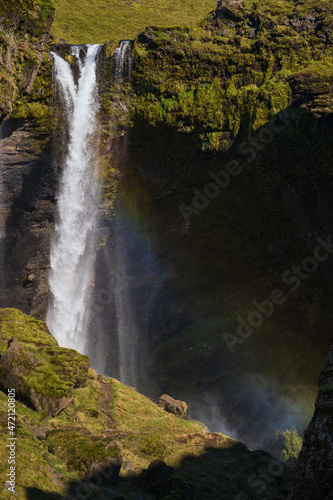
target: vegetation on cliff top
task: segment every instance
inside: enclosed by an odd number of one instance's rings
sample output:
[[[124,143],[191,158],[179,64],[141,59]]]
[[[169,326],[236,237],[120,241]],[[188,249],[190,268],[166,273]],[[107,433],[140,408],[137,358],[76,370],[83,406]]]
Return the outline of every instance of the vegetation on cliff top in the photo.
[[[199,1],[187,0],[180,2],[173,0],[147,0],[143,2],[138,0],[99,0],[93,3],[86,0],[74,0],[70,4],[65,0],[52,0],[57,11],[52,31],[55,36],[63,38],[69,43],[104,43],[112,39],[132,39],[147,26],[191,27],[200,21],[216,8],[217,0],[203,0]],[[301,15],[307,15],[311,10],[328,9],[332,6],[329,0],[307,0],[300,2],[285,0],[266,0],[262,1],[254,0],[247,0],[238,3],[243,4],[244,12],[254,12],[258,15],[268,15],[273,21],[285,16],[294,14]]]
[[[201,139],[203,148],[216,149],[227,149],[242,127],[244,133],[257,129],[294,101],[297,93],[298,103],[318,117],[332,112],[332,98],[331,93],[333,62],[332,42],[333,10],[324,2],[319,4],[311,11],[309,2],[297,5],[292,2],[265,2],[261,4],[249,1],[235,6],[231,4],[226,11],[218,9],[196,28],[188,29],[149,28],[137,38],[134,49],[134,64],[133,81],[137,96],[134,111],[135,118],[153,124],[162,123],[184,132],[194,132]]]
[[[100,0],[92,2],[88,0],[72,0],[69,4],[68,0],[53,0],[56,11],[52,32],[56,37],[63,38],[69,43],[81,44],[86,43],[105,43],[111,40],[132,39],[147,26],[152,25],[175,26],[188,26],[197,22],[216,7],[216,0],[205,0],[199,2],[195,0],[184,0],[180,2],[173,0],[147,0],[143,1],[135,0]]]
[[[31,0],[6,0],[1,3],[0,10],[0,122],[12,112],[14,102],[24,95],[31,92],[38,70],[43,59],[54,14],[54,9],[50,0],[35,1]],[[34,105],[36,115],[36,107],[40,115],[43,104],[36,101]]]

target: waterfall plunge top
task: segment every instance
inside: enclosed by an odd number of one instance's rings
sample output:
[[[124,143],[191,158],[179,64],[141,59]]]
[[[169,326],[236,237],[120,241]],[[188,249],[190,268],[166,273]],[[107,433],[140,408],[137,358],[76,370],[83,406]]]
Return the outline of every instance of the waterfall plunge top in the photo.
[[[80,82],[89,83],[89,78],[86,77],[90,74],[90,84],[92,79],[96,79],[95,71],[96,69],[96,61],[99,50],[101,46],[97,44],[93,45],[77,46],[71,46],[71,53],[77,60],[80,72],[80,77],[79,84],[75,85],[73,74],[70,64],[55,52],[51,52],[54,59],[56,76],[56,80],[60,85],[67,105],[72,105],[73,107],[80,90],[81,90],[80,94],[82,98],[87,97],[87,95],[84,91],[84,84],[80,89]],[[82,49],[86,49],[85,59],[83,62],[80,53]]]

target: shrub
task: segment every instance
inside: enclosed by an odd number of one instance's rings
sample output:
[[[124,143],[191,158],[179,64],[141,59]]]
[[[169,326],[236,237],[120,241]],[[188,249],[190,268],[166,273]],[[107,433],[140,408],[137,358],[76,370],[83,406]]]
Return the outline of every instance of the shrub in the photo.
[[[282,460],[287,460],[292,458],[297,459],[301,449],[303,440],[295,429],[288,429],[284,431],[277,430],[275,435],[277,441],[282,438],[284,444],[284,448],[281,453]]]

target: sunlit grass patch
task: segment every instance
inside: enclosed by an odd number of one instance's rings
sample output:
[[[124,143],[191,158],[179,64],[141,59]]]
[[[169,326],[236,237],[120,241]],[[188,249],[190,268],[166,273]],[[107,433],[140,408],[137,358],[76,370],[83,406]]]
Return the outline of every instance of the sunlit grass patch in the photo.
[[[53,0],[57,11],[52,29],[53,34],[64,39],[69,43],[104,43],[111,40],[132,39],[147,26],[155,25],[166,26],[189,26],[199,21],[216,7],[216,0],[204,0],[199,2],[195,0],[184,0],[180,2],[173,0],[146,0],[142,1],[134,0],[97,0],[93,2],[86,0]]]

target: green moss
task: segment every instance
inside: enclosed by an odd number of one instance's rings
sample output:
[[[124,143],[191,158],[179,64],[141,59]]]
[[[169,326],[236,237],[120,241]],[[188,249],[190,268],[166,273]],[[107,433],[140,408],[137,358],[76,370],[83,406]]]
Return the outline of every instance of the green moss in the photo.
[[[65,461],[70,471],[75,471],[80,477],[84,477],[88,471],[93,462],[101,462],[109,457],[119,457],[119,449],[116,445],[112,445],[107,439],[98,434],[93,434],[83,428],[61,427],[49,432],[47,438],[47,444],[49,452],[58,456]]]
[[[43,442],[34,438],[33,425],[40,426],[42,416],[36,412],[28,408],[18,400],[16,402],[16,422],[17,452],[20,457],[16,464],[16,476],[17,480],[16,487],[18,499],[28,500],[27,492],[26,488],[38,488],[42,490],[62,494],[64,493],[64,489],[54,476],[56,472],[64,471],[64,466],[62,461],[58,457],[48,454]],[[7,444],[7,396],[0,391],[0,424],[2,431],[0,435],[1,448],[0,453],[0,459],[2,463],[6,464],[8,459]],[[10,500],[13,494],[7,493],[2,485],[0,489],[1,494],[1,498]]]
[[[18,338],[20,350],[13,361],[19,370],[21,387],[24,389],[23,393],[28,395],[30,390],[34,390],[36,394],[45,397],[71,397],[73,387],[80,387],[85,383],[90,359],[71,349],[60,348],[56,340],[49,332],[45,323],[34,318],[26,315],[15,309],[2,309],[0,313],[1,337],[7,341],[14,337]],[[1,347],[2,351],[6,350],[3,339]],[[0,375],[5,376],[1,371],[7,368],[3,366],[0,371]],[[42,408],[44,403],[41,399]]]
[[[9,340],[13,337],[15,337],[21,342],[31,344],[38,346],[58,346],[58,342],[56,340],[50,333],[45,323],[34,318],[34,317],[26,315],[17,309],[0,309],[0,334],[4,339]]]
[[[30,94],[22,97],[18,100],[16,100],[12,116],[15,118],[34,120],[36,124],[40,126],[45,131],[51,132],[51,130],[56,118],[52,111],[52,106],[53,96],[52,92],[53,88],[52,79],[52,59],[49,54],[46,54],[43,60]]]
[[[285,24],[291,8],[291,2],[281,0],[279,8],[267,2],[259,6],[256,2],[249,2],[237,9],[237,16],[241,11],[237,25],[231,29],[227,21],[213,19],[210,15],[199,27],[190,29],[187,33],[180,33],[178,29],[163,30],[150,27],[136,39],[133,52],[134,62],[133,80],[136,93],[133,110],[133,121],[148,122],[155,126],[162,123],[183,132],[194,133],[204,149],[227,149],[242,127],[243,134],[260,128],[279,112],[290,105],[292,93],[290,79],[292,75],[313,71],[316,76],[309,87],[309,78],[304,75],[304,84],[314,95],[326,93],[328,98],[321,97],[318,104],[315,99],[312,108],[314,113],[322,112],[328,113],[332,106],[330,95],[331,84],[329,78],[332,71],[332,50],[325,37],[312,30],[299,31]],[[260,27],[252,38],[245,35],[251,11],[262,16]],[[332,6],[328,10],[325,1],[317,7],[326,21],[333,19]],[[216,139],[219,133],[230,133],[229,144]],[[225,28],[228,32],[229,38],[220,37]]]
[[[41,358],[48,358],[50,369],[62,380],[70,380],[74,388],[81,387],[85,382],[89,365],[89,358],[72,349],[48,347],[39,350],[38,353]]]
[[[283,460],[293,459],[297,459],[302,447],[303,440],[295,429],[288,429],[284,431],[277,431],[275,436],[277,440],[282,438],[283,442],[284,449],[282,451],[281,456]]]
[[[147,455],[153,459],[155,458],[164,459],[167,451],[167,448],[163,440],[163,436],[156,434],[148,434],[150,435],[144,436],[140,439],[139,444],[140,453]]]
[[[14,118],[29,119],[35,119],[41,123],[46,124],[50,123],[51,115],[51,111],[49,107],[39,102],[28,102],[24,103],[24,101],[16,101],[16,109],[12,115]]]
[[[24,118],[33,116],[38,119],[45,122],[45,111],[38,103],[43,101],[43,96],[39,93],[37,99],[33,100],[23,96],[30,88],[36,69],[40,64],[41,48],[47,40],[54,13],[52,3],[46,0],[17,2],[10,0],[5,0],[0,7],[0,31],[7,36],[0,36],[2,41],[0,71],[4,70],[7,74],[0,83],[0,115],[1,121],[12,112],[14,102],[20,98],[24,100],[23,105],[26,105],[17,116]],[[10,51],[11,56],[9,61],[4,55]],[[6,66],[10,63],[10,68]]]

